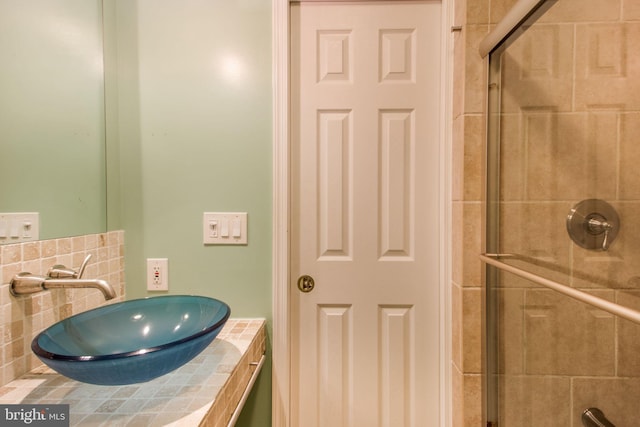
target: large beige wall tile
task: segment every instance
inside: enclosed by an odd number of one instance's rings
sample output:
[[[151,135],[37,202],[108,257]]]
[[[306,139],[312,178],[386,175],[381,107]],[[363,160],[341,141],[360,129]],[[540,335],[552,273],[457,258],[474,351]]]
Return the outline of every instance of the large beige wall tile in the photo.
[[[466,20],[467,0],[453,0],[452,4],[454,13],[453,20],[453,24],[456,25],[462,26],[466,24]],[[478,0],[471,0],[471,3],[473,4]]]
[[[486,99],[487,73],[485,60],[480,56],[478,48],[481,40],[488,34],[489,29],[488,25],[467,25],[462,32],[465,39],[464,73],[463,77],[464,85],[464,113],[470,113],[481,114],[485,111]]]
[[[634,95],[640,92],[640,62],[637,58],[637,53],[640,49],[640,23],[608,23],[600,24],[576,25],[576,53],[575,100],[576,110],[584,110],[592,106],[610,106],[614,108],[622,108],[626,110],[640,110],[640,97]]]
[[[522,128],[522,116],[519,112],[515,113],[501,114],[500,120],[500,200],[505,202],[520,201],[525,200],[526,194],[526,147],[522,142],[523,135]]]
[[[622,200],[640,200],[640,145],[638,142],[638,135],[640,135],[640,113],[636,112],[628,112],[621,115],[620,122],[621,131],[620,134],[620,160],[619,173],[620,177],[619,198]]]
[[[535,258],[553,266],[567,266],[570,259],[569,240],[566,230],[566,216],[569,210],[569,204],[565,202],[552,203],[504,203],[501,207],[500,244],[501,252],[521,255]],[[563,282],[567,280],[566,269],[559,268],[557,273],[550,269],[545,273],[549,278]]]
[[[482,232],[483,234],[482,214],[483,204],[476,202],[454,202],[452,206],[452,277],[454,282],[461,286],[479,287],[482,283],[482,266],[479,256],[482,250]]]
[[[472,427],[481,426],[483,418],[482,401],[482,375],[466,374],[465,373],[463,382],[464,386],[464,407],[463,411],[464,417],[464,427]]]
[[[640,289],[640,263],[637,262],[640,256],[640,221],[638,221],[638,214],[640,211],[640,200],[625,202],[619,202],[614,204],[620,217],[621,224],[624,223],[624,229],[620,225],[619,237],[612,243],[611,248],[615,248],[615,245],[620,245],[619,250],[624,261],[622,268],[622,287]]]
[[[483,221],[483,212],[484,204],[477,202],[464,202],[463,209],[463,216],[462,255],[463,265],[462,280],[461,284],[464,286],[478,287],[482,286],[482,277],[483,267],[479,255],[482,251],[484,226]]]
[[[490,24],[490,12],[491,8],[490,6],[491,0],[476,0],[474,1],[467,1],[465,12],[465,19],[464,23],[468,25],[473,24]]]
[[[452,375],[452,427],[465,427],[464,422],[464,375],[454,363],[451,367]]]
[[[583,375],[598,376],[615,374],[615,319],[613,315],[550,290],[535,290],[531,289],[526,291],[524,311],[524,324],[526,340],[525,367],[526,374],[571,375]],[[613,291],[593,291],[589,293],[610,300],[614,299]]]
[[[631,20],[640,20],[640,3],[636,0],[623,0],[623,10],[622,19],[626,21]]]
[[[577,245],[573,245],[572,269],[571,286],[578,288],[603,288],[616,289],[634,287],[639,286],[628,275],[627,261],[623,251],[624,245],[622,239],[617,239],[607,251],[597,251],[585,249]],[[633,269],[635,267],[630,264],[629,268]]]
[[[482,200],[484,187],[485,159],[484,153],[485,149],[485,118],[481,115],[462,115],[455,119],[454,123],[452,159],[454,175],[452,189],[453,200],[477,201]]]
[[[618,368],[617,375],[625,377],[640,377],[640,325],[630,321],[618,318],[617,334],[617,348]],[[617,294],[617,302],[622,305],[636,310],[640,310],[640,291],[619,291]]]
[[[506,375],[500,377],[501,390],[500,395],[500,425],[508,426],[527,427],[554,426],[561,427],[570,425],[570,388],[571,380],[565,377],[543,376],[526,376]]]
[[[522,139],[527,147],[527,163],[526,167],[527,199],[532,200],[580,200],[593,197],[610,198],[614,196],[617,182],[615,159],[610,162],[601,162],[602,158],[601,153],[615,153],[617,145],[617,115],[604,112],[559,114],[549,111],[540,115],[538,111],[525,113],[523,119]]]
[[[482,316],[483,312],[482,307],[483,306],[482,299],[484,294],[480,288],[464,288],[462,294],[463,308],[462,306],[463,338],[462,355],[463,369],[466,374],[471,373],[475,373],[479,374],[483,371],[482,364],[482,349],[483,327],[484,324]]]
[[[464,137],[465,141],[464,168],[464,200],[469,201],[482,201],[484,193],[484,184],[486,159],[485,156],[486,120],[483,115],[465,115]]]
[[[523,359],[525,346],[524,326],[523,321],[524,293],[525,289],[498,289],[493,292],[498,292],[498,325],[496,326],[498,331],[498,372],[501,374],[507,374],[511,375],[524,373]],[[491,342],[486,345],[492,345]]]
[[[584,131],[586,124],[586,116],[570,114],[566,115],[557,114],[552,110],[546,108],[544,112],[536,110],[524,112],[523,119],[522,139],[526,147],[526,196],[528,200],[545,201],[580,197],[580,181],[576,182],[573,178],[577,175],[584,176],[581,172],[584,167],[583,161],[584,157]]]
[[[580,198],[599,198],[611,200],[615,199],[618,183],[618,164],[612,159],[607,159],[606,153],[614,153],[618,150],[619,138],[619,111],[615,108],[611,110],[602,109],[597,105],[586,112],[586,135],[582,142],[583,147],[580,151],[576,150],[582,156],[581,160],[582,166],[573,170],[576,175],[571,176],[575,188],[580,189]],[[564,136],[571,139],[570,134]]]
[[[506,201],[523,200],[540,201],[581,200],[585,198],[614,198],[617,187],[617,165],[615,157],[618,141],[618,114],[614,112],[560,113],[554,108],[523,109],[519,114],[506,114],[501,117],[501,200]],[[611,153],[611,161],[602,161],[602,154]]]
[[[465,30],[459,32],[455,32],[453,36],[453,83],[452,94],[453,98],[452,103],[452,117],[456,118],[463,114],[465,110],[465,86],[464,82],[465,76],[465,59],[467,49],[473,48],[466,45]]]
[[[518,112],[523,109],[540,109],[556,111],[569,111],[571,107],[572,96],[573,48],[573,25],[552,24],[532,26],[510,46],[503,55],[502,80],[502,99],[501,112],[506,113]]]

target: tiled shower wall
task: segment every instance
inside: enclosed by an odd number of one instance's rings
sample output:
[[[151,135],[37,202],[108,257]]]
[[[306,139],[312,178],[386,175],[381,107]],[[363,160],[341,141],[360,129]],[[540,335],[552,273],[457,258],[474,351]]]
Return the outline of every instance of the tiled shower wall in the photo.
[[[502,75],[501,158],[501,252],[525,255],[538,265],[524,265],[529,270],[543,264],[548,266],[538,274],[625,306],[639,308],[640,246],[640,191],[638,169],[640,154],[637,139],[640,123],[639,79],[640,65],[635,58],[640,47],[640,12],[637,1],[608,1],[605,7],[568,0],[560,0],[507,49],[503,57]],[[533,288],[532,284],[504,275],[499,293],[501,308],[500,382],[502,386],[500,413],[506,425],[528,425],[527,418],[535,406],[550,408],[536,418],[540,424],[580,426],[581,411],[594,406],[603,410],[616,425],[631,425],[637,422],[640,410],[629,396],[640,393],[640,366],[637,362],[639,326],[546,289]],[[585,250],[574,244],[566,231],[565,221],[570,208],[579,201],[592,198],[603,199],[613,205],[620,216],[621,226],[617,238],[607,251]]]
[[[561,281],[636,308],[640,307],[637,275],[631,262],[640,253],[640,227],[627,219],[637,217],[640,195],[639,174],[640,154],[634,139],[640,130],[640,102],[630,94],[637,93],[639,67],[633,52],[638,50],[640,27],[640,8],[635,0],[559,0],[552,15],[545,16],[532,44],[523,43],[522,50],[528,50],[526,58],[516,64],[516,89],[502,101],[507,109],[517,97],[519,119],[505,125],[501,132],[525,140],[536,150],[506,153],[504,167],[514,173],[502,184],[512,203],[502,211],[508,239],[501,242],[515,252],[540,257],[575,269]],[[484,147],[486,111],[487,59],[480,58],[477,45],[516,0],[459,0],[456,5],[456,23],[464,29],[455,35],[454,150],[453,230],[453,344],[454,426],[482,426],[483,386],[483,267],[476,256],[483,251],[484,221]],[[638,352],[635,344],[640,333],[628,324],[542,290],[523,290],[522,282],[505,293],[505,304],[517,308],[512,318],[505,317],[502,325],[510,325],[510,338],[516,342],[505,357],[519,362],[513,367],[539,373],[544,363],[550,364],[551,374],[572,370],[595,378],[576,378],[561,385],[553,377],[535,389],[531,383],[509,393],[514,399],[543,395],[557,386],[561,393],[580,399],[587,393],[602,395],[593,399],[604,402],[631,393],[640,392],[640,384],[635,378],[617,388],[615,375],[635,375],[637,369],[628,353]],[[570,205],[589,196],[607,199],[619,209],[623,230],[608,254],[581,250],[569,241],[563,224]],[[554,307],[555,317],[544,329],[528,329],[522,322],[526,297],[531,306]],[[589,331],[602,339],[604,354],[598,360],[559,350],[573,347],[572,340],[591,337]],[[544,350],[531,344],[527,354],[522,331],[540,332],[546,337]],[[584,320],[588,328],[562,336],[567,325]],[[568,401],[554,400],[560,412]],[[558,418],[555,425],[568,425]],[[509,420],[517,424],[524,420]]]
[[[2,339],[0,350],[0,385],[4,385],[42,364],[30,349],[32,339],[42,330],[56,322],[77,313],[106,304],[124,300],[125,293],[123,248],[124,244],[124,231],[113,231],[105,233],[0,246],[0,265],[2,277],[0,288],[0,332]],[[105,279],[114,289],[118,297],[106,302],[102,293],[96,289],[55,289],[26,296],[11,296],[9,289],[9,284],[13,276],[24,271],[43,276],[52,265],[61,264],[77,270],[87,254],[93,255],[82,277],[90,279]]]

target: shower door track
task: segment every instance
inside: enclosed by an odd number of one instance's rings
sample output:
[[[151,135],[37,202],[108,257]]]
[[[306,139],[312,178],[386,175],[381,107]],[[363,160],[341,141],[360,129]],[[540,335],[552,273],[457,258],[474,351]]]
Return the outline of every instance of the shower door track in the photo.
[[[538,275],[507,264],[497,259],[500,257],[508,257],[511,255],[497,254],[481,254],[480,259],[487,264],[491,265],[499,269],[516,275],[530,281],[561,293],[567,296],[588,304],[635,323],[640,324],[640,312],[598,297],[560,283],[550,280]]]

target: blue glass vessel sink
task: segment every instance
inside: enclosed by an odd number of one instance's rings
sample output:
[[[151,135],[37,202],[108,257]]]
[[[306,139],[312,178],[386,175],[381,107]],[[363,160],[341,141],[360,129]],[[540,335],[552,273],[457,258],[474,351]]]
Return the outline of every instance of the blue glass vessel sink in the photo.
[[[53,325],[35,337],[31,346],[34,353],[47,365],[61,374],[81,382],[103,385],[120,385],[144,382],[165,374],[188,362],[208,346],[218,334],[230,316],[230,307],[222,301],[202,296],[161,296],[123,302],[105,306],[72,316]]]

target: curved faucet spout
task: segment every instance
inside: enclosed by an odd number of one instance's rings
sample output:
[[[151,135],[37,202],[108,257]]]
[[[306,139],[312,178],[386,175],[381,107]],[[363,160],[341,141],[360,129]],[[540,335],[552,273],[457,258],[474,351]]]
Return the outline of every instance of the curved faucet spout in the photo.
[[[107,301],[116,297],[116,293],[112,286],[108,284],[105,280],[97,279],[76,279],[70,278],[66,279],[50,278],[35,275],[25,272],[17,275],[11,280],[11,293],[14,295],[21,295],[34,293],[49,289],[62,288],[95,288],[100,290]]]
[[[105,280],[97,279],[45,279],[43,283],[43,289],[66,288],[92,288],[99,289],[103,294],[106,300],[114,299],[116,296],[115,290]]]
[[[596,408],[587,408],[583,413],[581,418],[582,422],[585,427],[615,427],[615,425],[608,420],[600,409]]]
[[[22,272],[13,277],[10,284],[10,290],[13,295],[21,295],[35,293],[48,289],[61,288],[95,288],[100,290],[107,301],[116,297],[115,291],[105,280],[97,279],[83,279],[82,276],[92,254],[88,254],[85,258],[78,272],[68,268],[63,265],[54,265],[49,271],[46,277],[35,275],[28,272]]]

